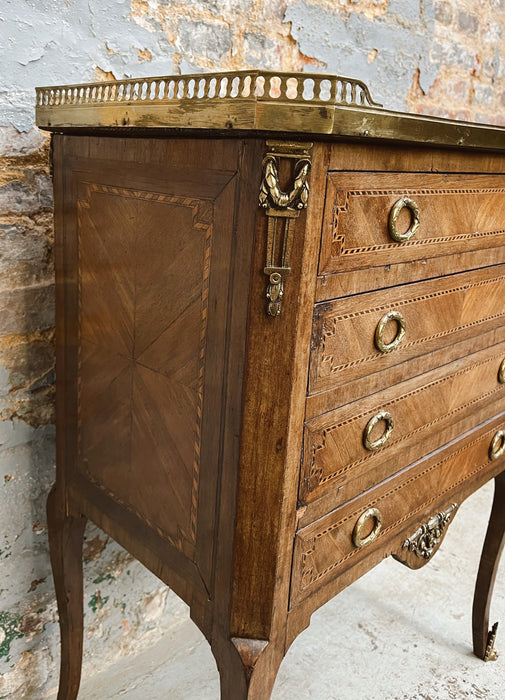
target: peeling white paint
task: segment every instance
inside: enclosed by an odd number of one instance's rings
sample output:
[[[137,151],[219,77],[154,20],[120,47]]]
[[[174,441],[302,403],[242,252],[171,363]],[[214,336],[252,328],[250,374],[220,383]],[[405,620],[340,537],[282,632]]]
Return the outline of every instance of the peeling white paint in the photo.
[[[386,13],[372,21],[362,14],[351,14],[347,17],[303,0],[286,8],[285,21],[291,23],[291,34],[304,54],[324,64],[324,71],[361,78],[371,87],[373,96],[390,109],[405,109],[405,97],[411,85],[416,68],[420,70],[420,85],[426,93],[435,79],[439,68],[439,63],[430,59],[429,52],[434,33],[434,11],[431,3],[426,4],[422,17],[419,11],[420,4],[418,0],[390,0]],[[371,52],[375,53],[375,60],[369,61]]]
[[[29,130],[24,132],[20,132],[12,126],[0,127],[0,158],[8,157],[13,158],[21,156],[25,156],[36,153],[41,149],[48,137],[33,125]]]
[[[129,0],[95,0],[71,2],[17,0],[4,9],[2,35],[9,39],[0,43],[0,63],[4,72],[0,88],[0,126],[13,125],[18,131],[27,132],[31,130],[34,120],[34,87],[41,85],[91,81],[94,77],[95,66],[99,66],[106,72],[111,71],[117,78],[171,72],[173,51],[160,27],[152,26],[148,29],[136,22],[132,14]],[[138,49],[150,51],[155,58],[145,69],[138,61]],[[107,45],[113,52],[107,51]]]
[[[48,678],[50,669],[53,663],[52,656],[47,648],[43,648],[32,652],[24,652],[19,660],[9,672],[0,677],[0,697],[7,697],[11,700],[22,700],[39,698],[40,687]]]

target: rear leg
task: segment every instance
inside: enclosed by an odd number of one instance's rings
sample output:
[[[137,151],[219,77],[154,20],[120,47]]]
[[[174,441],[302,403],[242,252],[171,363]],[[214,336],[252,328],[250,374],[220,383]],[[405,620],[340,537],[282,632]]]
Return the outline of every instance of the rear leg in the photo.
[[[80,515],[76,516],[66,512],[65,501],[54,488],[49,495],[47,507],[48,517],[48,528],[51,560],[58,607],[61,636],[60,682],[57,700],[76,700],[79,688],[81,675],[83,646],[83,575],[82,552],[86,518]]]

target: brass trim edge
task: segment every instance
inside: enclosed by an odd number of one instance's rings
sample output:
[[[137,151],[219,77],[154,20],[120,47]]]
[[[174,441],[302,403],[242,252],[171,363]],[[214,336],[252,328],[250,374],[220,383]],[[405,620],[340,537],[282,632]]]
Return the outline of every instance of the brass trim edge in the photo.
[[[146,103],[168,103],[217,101],[225,99],[258,101],[269,100],[288,101],[292,103],[316,103],[383,107],[373,99],[366,84],[361,80],[333,74],[246,70],[233,72],[215,72],[142,78],[56,86],[36,87],[36,103],[38,107],[78,106],[111,103],[139,102]]]
[[[484,662],[497,660],[499,655],[497,650],[494,647],[497,633],[498,623],[499,622],[495,622],[488,634],[486,648],[484,656]]]
[[[505,150],[505,128],[484,124],[476,124],[423,115],[407,114],[386,110],[372,98],[366,84],[357,79],[321,73],[290,73],[252,70],[246,71],[168,76],[36,88],[36,122],[39,127],[51,130],[110,129],[205,129],[234,131],[287,132],[302,134],[394,140],[411,143]]]

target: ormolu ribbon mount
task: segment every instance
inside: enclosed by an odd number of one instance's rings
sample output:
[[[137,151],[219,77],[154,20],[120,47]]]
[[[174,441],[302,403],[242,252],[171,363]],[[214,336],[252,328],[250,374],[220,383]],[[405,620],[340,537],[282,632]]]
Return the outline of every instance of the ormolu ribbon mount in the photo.
[[[268,304],[267,311],[270,316],[278,316],[281,311],[281,304],[284,293],[284,280],[291,271],[291,257],[296,219],[307,206],[309,193],[308,175],[310,170],[310,157],[309,150],[313,143],[292,143],[268,141],[267,145],[270,149],[263,162],[263,177],[259,197],[259,205],[265,209],[268,221],[267,243],[265,273],[269,278],[266,295]],[[280,174],[281,162],[284,158],[294,160],[292,168],[292,189],[285,193],[280,186]]]

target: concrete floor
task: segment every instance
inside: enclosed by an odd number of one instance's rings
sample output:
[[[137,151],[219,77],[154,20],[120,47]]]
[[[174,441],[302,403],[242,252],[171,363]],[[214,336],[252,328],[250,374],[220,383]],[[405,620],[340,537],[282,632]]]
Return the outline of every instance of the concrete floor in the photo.
[[[295,641],[281,666],[271,700],[461,700],[467,698],[493,700],[505,700],[505,564],[500,565],[491,612],[491,622],[501,620],[496,647],[504,652],[496,662],[484,663],[473,656],[471,650],[471,610],[474,583],[492,497],[492,487],[490,483],[461,506],[440,550],[431,562],[421,570],[411,571],[390,558],[313,614],[311,625]],[[205,639],[184,613],[179,626],[157,646],[133,658],[122,660],[106,672],[83,683],[79,700],[219,700],[219,682],[215,664]]]

